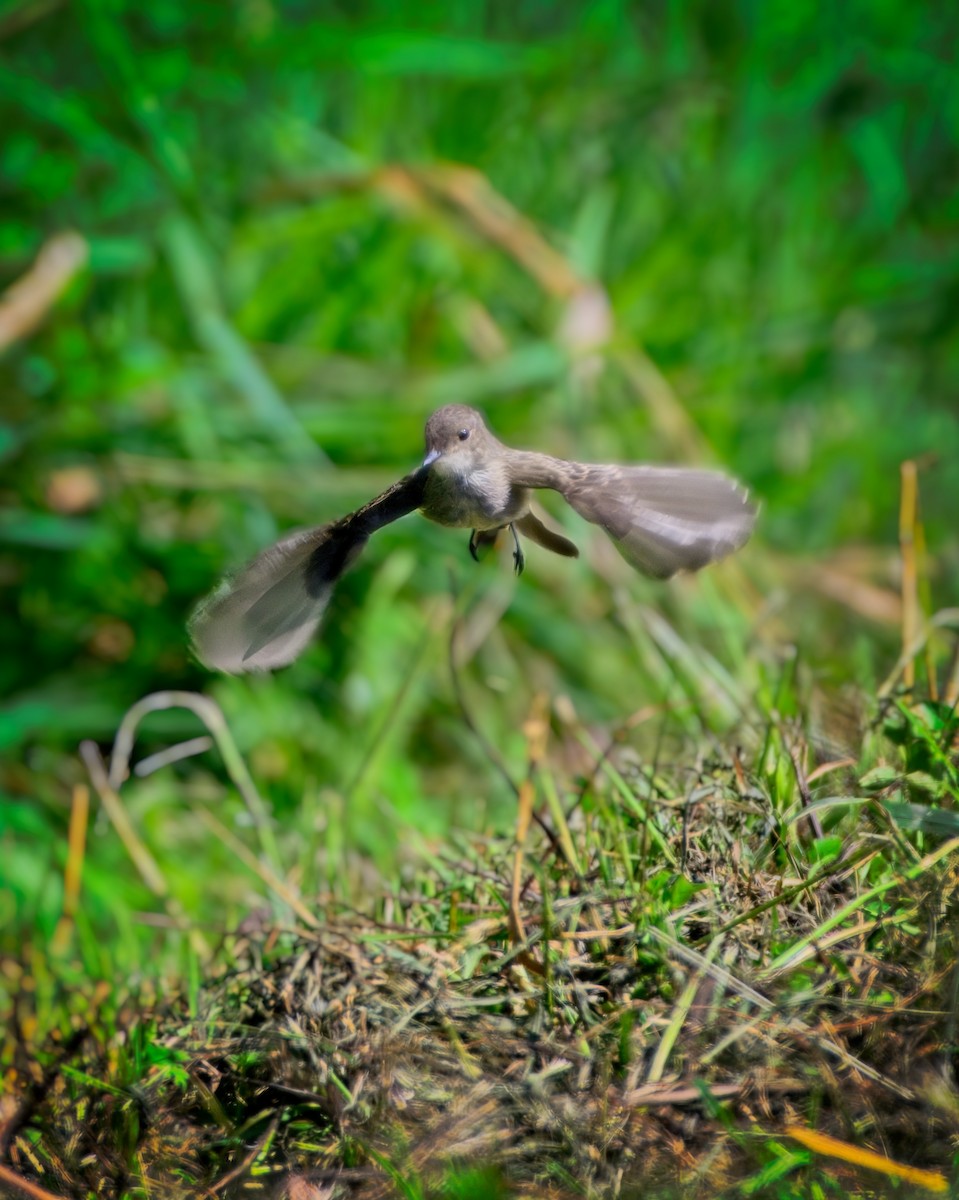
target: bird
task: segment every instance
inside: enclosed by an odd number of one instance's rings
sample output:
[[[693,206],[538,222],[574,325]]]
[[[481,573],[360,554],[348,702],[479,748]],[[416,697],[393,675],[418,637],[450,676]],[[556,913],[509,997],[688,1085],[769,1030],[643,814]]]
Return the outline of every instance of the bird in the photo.
[[[669,466],[588,464],[512,448],[499,441],[476,408],[451,403],[432,413],[425,426],[425,458],[416,469],[350,514],[322,526],[290,534],[264,550],[233,576],[227,576],[194,612],[188,624],[194,652],[206,667],[232,674],[279,669],[296,659],[314,636],[336,583],[378,529],[416,510],[440,525],[471,530],[468,547],[474,558],[505,529],[512,535],[515,571],[521,573],[526,563],[520,535],[558,555],[577,558],[579,551],[572,541],[544,524],[531,508],[533,493],[541,488],[556,491],[585,520],[602,527],[624,559],[640,573],[659,579],[700,568],[741,548],[753,531],[757,510],[743,485],[713,470]]]

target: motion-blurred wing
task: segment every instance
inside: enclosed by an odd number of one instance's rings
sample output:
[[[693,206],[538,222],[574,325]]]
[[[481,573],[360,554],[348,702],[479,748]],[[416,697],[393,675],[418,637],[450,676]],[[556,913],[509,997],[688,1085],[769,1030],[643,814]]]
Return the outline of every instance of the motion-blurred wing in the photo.
[[[232,577],[224,579],[215,591],[198,606],[188,625],[196,655],[207,667],[230,673],[275,669],[290,664],[305,648],[320,622],[337,580],[362,550],[372,532],[421,506],[426,471],[421,469],[396,484],[357,511],[329,525],[289,535],[261,553]]]
[[[750,536],[757,514],[744,489],[730,478],[716,472],[681,468],[638,466],[596,466],[569,464],[573,469],[560,490],[572,507],[585,519],[603,527],[627,562],[643,573],[664,579],[682,570],[694,571],[739,549]]]
[[[292,662],[303,650],[318,626],[333,588],[332,578],[324,587],[307,587],[307,568],[315,552],[324,557],[330,544],[332,525],[292,534],[265,550],[234,576],[223,579],[217,589],[197,607],[188,627],[197,656],[207,667],[230,673],[274,669]],[[361,550],[364,539],[355,545],[355,554]]]

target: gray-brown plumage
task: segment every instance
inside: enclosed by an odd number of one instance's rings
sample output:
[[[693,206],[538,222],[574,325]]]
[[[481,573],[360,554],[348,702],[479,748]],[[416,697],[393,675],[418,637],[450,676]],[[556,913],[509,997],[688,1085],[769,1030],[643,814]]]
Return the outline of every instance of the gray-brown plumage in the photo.
[[[301,653],[317,627],[335,583],[377,529],[416,509],[438,524],[471,529],[470,551],[495,539],[500,530],[510,528],[514,541],[514,562],[519,573],[525,564],[518,533],[555,553],[575,558],[579,552],[572,542],[545,526],[529,508],[533,489],[554,489],[585,519],[603,528],[626,560],[641,572],[659,578],[701,567],[742,547],[752,531],[756,510],[739,484],[717,472],[673,467],[590,465],[512,449],[497,441],[476,409],[450,404],[434,413],[426,424],[426,457],[421,467],[358,510],[330,524],[288,536],[266,550],[206,599],[191,618],[190,630],[198,657],[208,666],[227,672],[268,670],[288,664]]]

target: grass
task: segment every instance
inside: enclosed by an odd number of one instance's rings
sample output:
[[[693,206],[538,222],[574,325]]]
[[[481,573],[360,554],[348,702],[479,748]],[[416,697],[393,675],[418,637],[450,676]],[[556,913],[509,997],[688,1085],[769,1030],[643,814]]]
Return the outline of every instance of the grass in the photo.
[[[220,740],[252,817],[246,836],[232,832],[205,806],[191,814],[261,901],[239,927],[199,928],[134,831],[117,830],[158,905],[150,924],[179,933],[184,962],[172,993],[144,979],[93,987],[100,950],[77,910],[54,948],[13,975],[5,1145],[12,1170],[50,1195],[149,1196],[214,1193],[404,1195],[870,1196],[943,1192],[952,1171],[957,1112],[951,1078],[957,945],[947,905],[959,836],[951,709],[895,694],[881,704],[864,736],[862,762],[821,760],[796,720],[757,704],[738,748],[703,747],[669,708],[646,712],[657,754],[638,754],[615,734],[601,748],[565,704],[540,697],[523,728],[527,757],[514,838],[459,836],[432,853],[414,850],[401,873],[360,907],[342,891],[350,867],[340,866],[333,889],[304,890],[292,830],[257,844],[258,801],[215,708],[198,697],[159,696],[153,706],[190,702]],[[94,767],[92,778],[110,816],[137,809],[143,782],[126,781],[114,809],[110,781]],[[929,836],[896,822],[904,810],[952,825]],[[939,803],[915,804],[916,788]],[[113,776],[125,775],[122,745]],[[582,767],[564,765],[575,747]]]
[[[955,1142],[952,852],[955,822],[956,324],[954,14],[946,6],[729,4],[492,6],[463,2],[303,11],[287,4],[53,4],[0,2],[3,213],[0,223],[0,1005],[3,1015],[0,1185],[74,1196],[257,1192],[443,1195],[547,1194],[910,1195],[930,1183],[863,1160],[864,1149],[951,1177]],[[413,518],[380,534],[338,592],[319,640],[294,670],[266,679],[211,679],[188,657],[185,617],[218,576],[288,528],[336,517],[407,471],[420,458],[423,418],[450,399],[479,405],[505,440],[583,459],[721,462],[762,499],[758,537],[730,564],[667,587],[639,579],[569,514],[552,514],[584,552],[576,564],[534,554],[519,584],[495,558],[476,568],[460,538]],[[328,981],[344,981],[340,1010],[322,1009]]]
[[[860,730],[856,752],[836,759],[833,743],[807,729],[808,692],[790,666],[741,712],[736,743],[707,733],[707,701],[717,681],[678,668],[702,663],[702,651],[673,637],[674,680],[684,685],[679,703],[649,705],[598,738],[566,697],[537,693],[521,729],[525,768],[515,779],[466,713],[479,746],[516,795],[513,837],[458,835],[435,846],[398,824],[411,845],[391,881],[355,878],[358,862],[328,805],[306,855],[300,843],[318,808],[295,830],[276,826],[216,704],[194,693],[158,693],[133,706],[119,729],[108,765],[90,741],[81,752],[111,827],[154,901],[147,922],[182,948],[176,983],[159,988],[150,972],[123,985],[96,982],[103,955],[78,901],[88,829],[89,788],[75,787],[59,924],[47,949],[4,964],[12,1015],[5,1044],[4,1181],[20,1194],[128,1197],[197,1194],[412,1196],[863,1196],[946,1193],[956,1167],[953,1068],[957,948],[949,904],[959,840],[954,676],[941,697],[934,631],[950,613],[903,633],[907,649]],[[183,815],[175,853],[189,827],[225,865],[205,881],[224,901],[243,878],[245,920],[206,928],[189,914],[195,898],[143,837],[150,780],[216,745],[246,821],[229,826],[211,810],[215,788]],[[209,733],[130,767],[140,723],[181,706],[193,711]],[[910,547],[923,536],[909,491],[903,498],[903,611],[922,590]]]

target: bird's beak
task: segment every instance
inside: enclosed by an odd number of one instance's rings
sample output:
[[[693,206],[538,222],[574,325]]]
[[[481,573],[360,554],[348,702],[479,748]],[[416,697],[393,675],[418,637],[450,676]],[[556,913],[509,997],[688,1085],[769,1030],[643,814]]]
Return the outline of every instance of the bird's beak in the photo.
[[[441,451],[437,449],[432,449],[426,456],[422,465],[425,467],[429,466],[439,458],[441,454]]]

